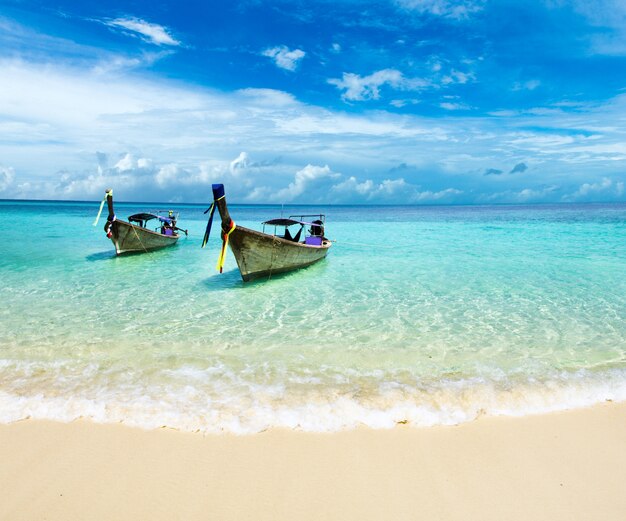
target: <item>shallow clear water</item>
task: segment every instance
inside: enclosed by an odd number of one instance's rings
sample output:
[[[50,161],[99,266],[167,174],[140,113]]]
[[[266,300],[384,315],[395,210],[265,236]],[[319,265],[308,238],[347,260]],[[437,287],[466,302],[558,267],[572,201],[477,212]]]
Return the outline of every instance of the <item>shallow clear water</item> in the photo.
[[[327,259],[307,269],[253,283],[243,283],[230,252],[222,276],[214,270],[220,245],[215,229],[207,250],[200,248],[205,222],[204,207],[180,205],[180,225],[191,233],[171,249],[117,258],[100,224],[92,226],[99,204],[0,201],[5,224],[1,231],[0,262],[3,302],[0,312],[0,422],[30,417],[69,421],[78,417],[150,427],[165,425],[186,430],[253,432],[276,426],[313,430],[335,430],[363,424],[382,429],[406,420],[413,425],[449,424],[470,420],[482,414],[517,415],[582,406],[610,399],[626,400],[626,205],[501,206],[481,207],[302,207],[230,206],[236,223],[259,230],[259,222],[282,214],[326,212],[328,237],[336,240]],[[116,203],[119,217],[160,206]]]

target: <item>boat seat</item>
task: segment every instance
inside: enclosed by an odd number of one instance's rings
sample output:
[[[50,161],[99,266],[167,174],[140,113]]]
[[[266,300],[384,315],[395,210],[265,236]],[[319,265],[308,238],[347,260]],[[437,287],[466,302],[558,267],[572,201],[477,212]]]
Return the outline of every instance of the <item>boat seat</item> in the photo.
[[[305,244],[309,245],[320,246],[322,245],[322,237],[318,236],[310,236],[305,238]]]

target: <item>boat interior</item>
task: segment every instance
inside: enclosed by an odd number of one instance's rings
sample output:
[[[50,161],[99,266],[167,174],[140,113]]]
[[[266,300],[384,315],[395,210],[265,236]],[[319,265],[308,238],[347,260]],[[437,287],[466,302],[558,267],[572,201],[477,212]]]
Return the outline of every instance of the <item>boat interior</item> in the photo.
[[[152,224],[150,229],[156,232],[165,235],[175,235],[176,225],[179,213],[178,212],[159,210],[156,214],[143,212],[131,215],[128,219],[128,222],[139,227],[148,229],[148,223]]]
[[[266,227],[273,227],[273,235],[287,240],[313,246],[322,246],[324,235],[325,214],[306,214],[304,215],[292,215],[288,218],[281,218],[273,219],[263,222],[263,233],[266,233]],[[304,233],[304,239],[302,239]]]

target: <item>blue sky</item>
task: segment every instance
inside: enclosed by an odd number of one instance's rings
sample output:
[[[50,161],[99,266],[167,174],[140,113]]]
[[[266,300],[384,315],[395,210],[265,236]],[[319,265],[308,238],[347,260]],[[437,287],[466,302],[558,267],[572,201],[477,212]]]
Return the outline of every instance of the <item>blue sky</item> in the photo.
[[[233,203],[375,203],[437,204],[626,201],[626,3],[620,0],[511,0],[247,1],[127,2],[0,0],[0,198],[97,199],[111,186],[121,200],[199,202],[210,200],[210,183],[223,181]]]

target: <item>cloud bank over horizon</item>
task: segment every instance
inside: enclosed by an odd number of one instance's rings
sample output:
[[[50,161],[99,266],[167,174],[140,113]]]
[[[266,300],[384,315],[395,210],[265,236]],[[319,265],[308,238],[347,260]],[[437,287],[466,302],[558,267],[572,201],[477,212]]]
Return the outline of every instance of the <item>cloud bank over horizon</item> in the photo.
[[[624,57],[616,57],[605,81],[590,89],[585,97],[563,88],[563,78],[573,74],[565,65],[559,77],[538,67],[547,40],[531,41],[537,52],[530,76],[513,75],[503,60],[514,57],[489,54],[492,42],[512,39],[511,34],[491,34],[490,18],[503,13],[488,2],[452,1],[415,2],[398,0],[355,17],[350,2],[337,3],[325,46],[323,33],[310,40],[294,29],[318,21],[329,21],[330,14],[319,8],[282,10],[287,4],[277,2],[265,22],[280,28],[270,34],[257,29],[255,3],[220,14],[249,33],[250,42],[204,41],[208,36],[181,14],[157,17],[146,2],[144,11],[106,18],[92,2],[73,14],[69,3],[56,6],[63,17],[15,2],[0,19],[0,163],[0,198],[98,200],[111,185],[124,200],[203,202],[209,199],[212,182],[224,182],[234,203],[329,203],[460,204],[601,201],[625,201],[625,164],[626,77],[617,66]],[[588,29],[590,38],[579,59],[599,68],[592,56],[608,50],[591,37],[603,19],[580,7],[558,9],[536,1],[534,14],[545,16],[545,39],[555,15]],[[471,42],[452,34],[460,24],[475,36]],[[425,37],[417,46],[409,43],[417,31]],[[500,67],[499,85],[492,85],[496,67]],[[407,16],[399,23],[393,15],[401,10]],[[521,54],[516,56],[518,71],[524,68]],[[278,23],[281,16],[292,25]]]

